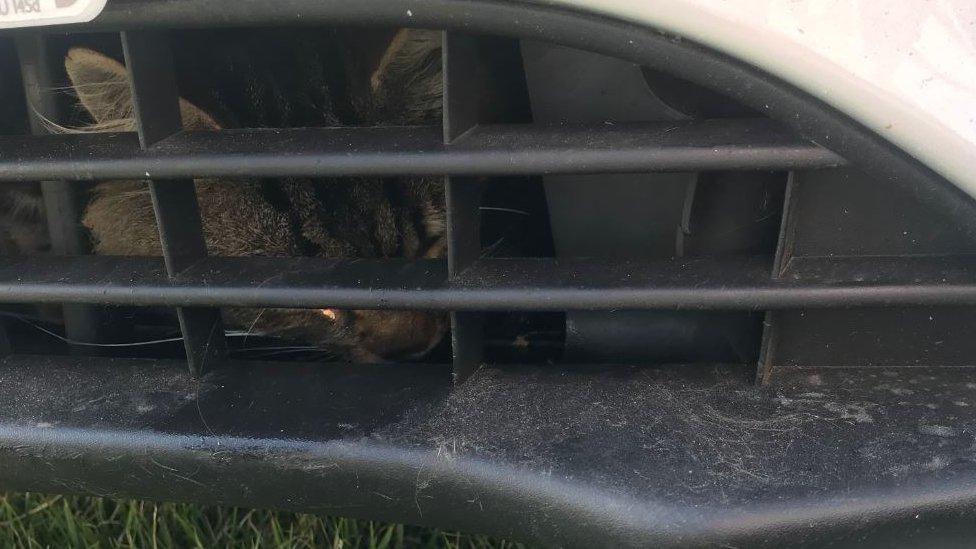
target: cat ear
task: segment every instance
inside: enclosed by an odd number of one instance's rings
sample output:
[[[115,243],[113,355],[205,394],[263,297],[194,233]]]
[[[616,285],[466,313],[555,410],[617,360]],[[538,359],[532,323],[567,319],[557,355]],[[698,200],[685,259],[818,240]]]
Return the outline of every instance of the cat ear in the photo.
[[[440,63],[441,41],[442,32],[417,29],[401,29],[393,36],[370,79],[370,84],[373,91],[378,91],[385,83],[394,81],[411,76],[417,69],[434,62],[439,69]]]
[[[135,131],[133,104],[127,70],[121,63],[100,53],[84,48],[71,48],[65,59],[65,68],[68,76],[81,104],[100,128],[123,131]],[[180,99],[180,108],[184,130],[215,130],[221,128],[212,117],[186,100]]]
[[[72,48],[65,57],[65,68],[68,76],[81,104],[97,124],[110,124],[115,121],[132,120],[133,116],[131,96],[126,69],[123,65],[112,59],[94,51],[82,48]]]
[[[395,34],[370,77],[370,87],[375,101],[382,103],[399,103],[398,107],[405,111],[401,115],[412,121],[419,121],[428,118],[440,116],[441,100],[443,93],[443,82],[441,68],[441,32],[417,29],[401,29]]]

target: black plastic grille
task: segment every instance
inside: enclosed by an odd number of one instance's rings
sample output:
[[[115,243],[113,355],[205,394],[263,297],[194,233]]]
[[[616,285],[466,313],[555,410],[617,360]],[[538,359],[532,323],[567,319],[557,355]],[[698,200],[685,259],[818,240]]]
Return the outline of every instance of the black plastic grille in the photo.
[[[322,176],[567,174],[707,170],[773,170],[834,167],[846,164],[837,154],[799,138],[769,119],[739,120],[732,119],[663,123],[636,123],[617,125],[567,125],[552,127],[526,125],[478,125],[444,144],[441,128],[418,127],[240,130],[177,133],[142,151],[134,134],[103,134],[51,136],[35,139],[0,137],[0,181],[28,181],[50,178],[74,180],[144,178],[146,173],[162,178],[238,176]]]
[[[48,185],[47,195],[60,197],[66,219],[78,216],[69,181],[149,178],[164,254],[163,260],[80,256],[9,259],[0,270],[0,298],[9,303],[53,303],[111,305],[160,305],[177,306],[189,364],[194,372],[225,350],[217,306],[285,307],[412,308],[451,311],[456,376],[465,377],[482,361],[482,312],[512,310],[567,310],[722,309],[755,311],[790,308],[951,304],[976,302],[976,288],[967,277],[970,261],[957,258],[794,258],[774,271],[770,257],[623,261],[575,259],[481,259],[479,214],[482,186],[473,176],[728,170],[805,170],[841,167],[847,163],[837,154],[800,138],[773,121],[763,118],[590,125],[512,125],[485,117],[483,104],[494,90],[478,68],[477,37],[445,32],[443,56],[445,85],[444,128],[411,127],[260,130],[185,132],[179,127],[178,96],[166,33],[157,31],[122,32],[121,36],[135,100],[138,134],[99,134],[0,138],[0,181],[62,180]],[[448,260],[329,261],[306,258],[274,259],[206,258],[192,177],[424,175],[446,175],[449,236]],[[38,90],[54,81],[43,38],[32,37],[19,44],[28,92],[35,109],[54,109]],[[93,322],[94,309],[67,308],[67,334],[82,334]],[[65,228],[60,253],[78,254],[80,236]],[[899,281],[897,274],[909,265],[912,278]]]
[[[480,259],[479,214],[481,183],[471,176],[604,173],[694,170],[780,170],[837,167],[845,163],[838,155],[797,137],[768,119],[558,126],[509,125],[483,119],[490,80],[478,71],[477,38],[449,32],[444,37],[444,127],[357,128],[183,132],[179,126],[178,93],[165,32],[143,31],[121,33],[135,104],[139,133],[16,137],[0,138],[0,181],[149,179],[164,252],[163,260],[74,256],[7,261],[9,279],[1,295],[6,302],[177,306],[191,371],[221,355],[225,346],[216,306],[292,307],[413,308],[451,311],[456,376],[465,377],[481,362],[482,311],[513,310],[709,309],[722,308],[755,310],[811,302],[848,301],[842,288],[793,287],[770,281],[768,261],[678,261],[607,264],[597,261]],[[287,260],[207,258],[191,177],[222,177],[408,175],[446,175],[449,247],[447,261],[364,261],[336,262],[302,258]],[[53,81],[45,47],[21,48],[25,70]],[[68,323],[91,323],[92,310]]]

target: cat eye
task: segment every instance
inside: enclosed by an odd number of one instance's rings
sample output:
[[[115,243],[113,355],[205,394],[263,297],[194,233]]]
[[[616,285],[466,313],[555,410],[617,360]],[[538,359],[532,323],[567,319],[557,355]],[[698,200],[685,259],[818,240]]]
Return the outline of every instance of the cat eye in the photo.
[[[321,309],[320,312],[323,316],[329,319],[329,320],[336,321],[338,317],[338,312],[334,309]]]

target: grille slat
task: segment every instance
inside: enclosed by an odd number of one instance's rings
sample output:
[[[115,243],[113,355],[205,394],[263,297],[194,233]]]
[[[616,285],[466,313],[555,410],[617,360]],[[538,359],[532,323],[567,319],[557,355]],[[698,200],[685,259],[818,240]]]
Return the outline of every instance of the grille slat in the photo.
[[[396,308],[475,311],[498,310],[725,309],[747,310],[816,307],[955,305],[976,305],[976,258],[966,256],[813,258],[793,259],[783,279],[769,279],[769,257],[623,261],[580,259],[480,259],[449,282],[446,261],[368,260],[338,261],[313,258],[204,258],[171,280],[161,258],[93,256],[7,258],[0,268],[0,300],[10,303],[92,303],[116,305],[203,306]]]
[[[449,147],[475,128],[480,120],[482,96],[486,91],[479,83],[476,38],[444,31],[442,42],[443,90],[443,142]],[[480,232],[481,218],[479,209],[482,193],[481,182],[473,178],[447,176],[445,182],[448,241],[448,273],[451,280],[456,279],[477,260],[481,253]],[[461,311],[453,310],[450,316],[453,357],[453,375],[456,382],[462,381],[476,371],[484,359],[484,319],[480,312]]]
[[[123,32],[121,36],[132,92],[135,116],[141,148],[149,151],[160,141],[181,131],[182,124],[173,62],[166,35],[156,32]],[[167,273],[169,277],[176,277],[188,267],[207,254],[194,182],[190,178],[165,182],[150,181],[149,185]],[[201,374],[206,364],[220,359],[226,349],[220,314],[217,309],[197,307],[178,307],[177,312],[190,372]]]
[[[461,133],[445,145],[438,127],[333,128],[272,130],[259,129],[177,133],[148,150],[141,150],[136,134],[91,134],[48,136],[42,138],[0,137],[0,181],[25,181],[45,179],[93,180],[102,179],[145,179],[147,173],[159,178],[238,176],[443,175],[501,175],[555,173],[621,173],[647,171],[825,168],[846,164],[837,154],[792,135],[779,124],[765,119],[723,120],[561,126],[515,125],[482,125]]]
[[[56,87],[55,55],[51,48],[50,37],[43,35],[23,35],[18,38],[16,43],[26,101],[33,108],[29,109],[29,130],[33,136],[45,136],[48,132],[41,117],[55,121],[61,118],[61,109],[54,94],[49,91]],[[82,229],[80,221],[84,205],[83,190],[77,184],[62,180],[40,182],[44,203],[49,238],[52,252],[61,255],[77,255],[90,253],[87,236]],[[104,339],[103,322],[105,317],[96,309],[85,305],[71,304],[62,307],[65,334],[69,340],[84,342],[98,342]],[[81,352],[81,348],[75,346],[72,351]]]

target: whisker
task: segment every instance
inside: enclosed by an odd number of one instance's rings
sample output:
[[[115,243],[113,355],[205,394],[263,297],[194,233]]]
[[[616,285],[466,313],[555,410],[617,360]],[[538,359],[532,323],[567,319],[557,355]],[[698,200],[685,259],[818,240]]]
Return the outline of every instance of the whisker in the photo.
[[[247,338],[251,333],[254,329],[257,323],[261,317],[268,309],[263,307],[261,310],[249,326],[247,330],[245,331],[245,335],[243,344],[247,344]]]
[[[150,340],[146,340],[134,342],[116,343],[98,343],[78,341],[63,336],[40,325],[40,320],[35,317],[8,312],[4,311],[0,311],[0,316],[12,318],[20,321],[39,331],[40,331],[65,343],[72,345],[90,347],[128,347],[157,345],[182,341],[184,337],[180,336]],[[252,334],[239,331],[229,331],[224,333],[226,337],[247,337]],[[287,348],[291,349],[298,348],[316,349],[316,347],[309,347],[269,347],[274,349]]]
[[[35,323],[19,315],[11,313],[0,312],[0,316],[4,316],[16,319],[44,333],[61,341],[71,345],[91,347],[129,347],[155,345],[183,341],[183,336],[176,337],[144,341],[124,343],[95,343],[78,341],[62,336]]]
[[[317,347],[311,346],[269,346],[267,347],[248,347],[235,350],[237,352],[266,351],[308,351],[317,350]]]
[[[496,211],[501,212],[512,213],[521,215],[526,216],[532,216],[529,212],[524,211],[510,208],[498,207],[493,207],[483,206],[478,208],[479,210],[486,211]]]
[[[505,236],[503,236],[492,244],[484,248],[481,253],[481,258],[489,257],[500,247],[505,240]]]

